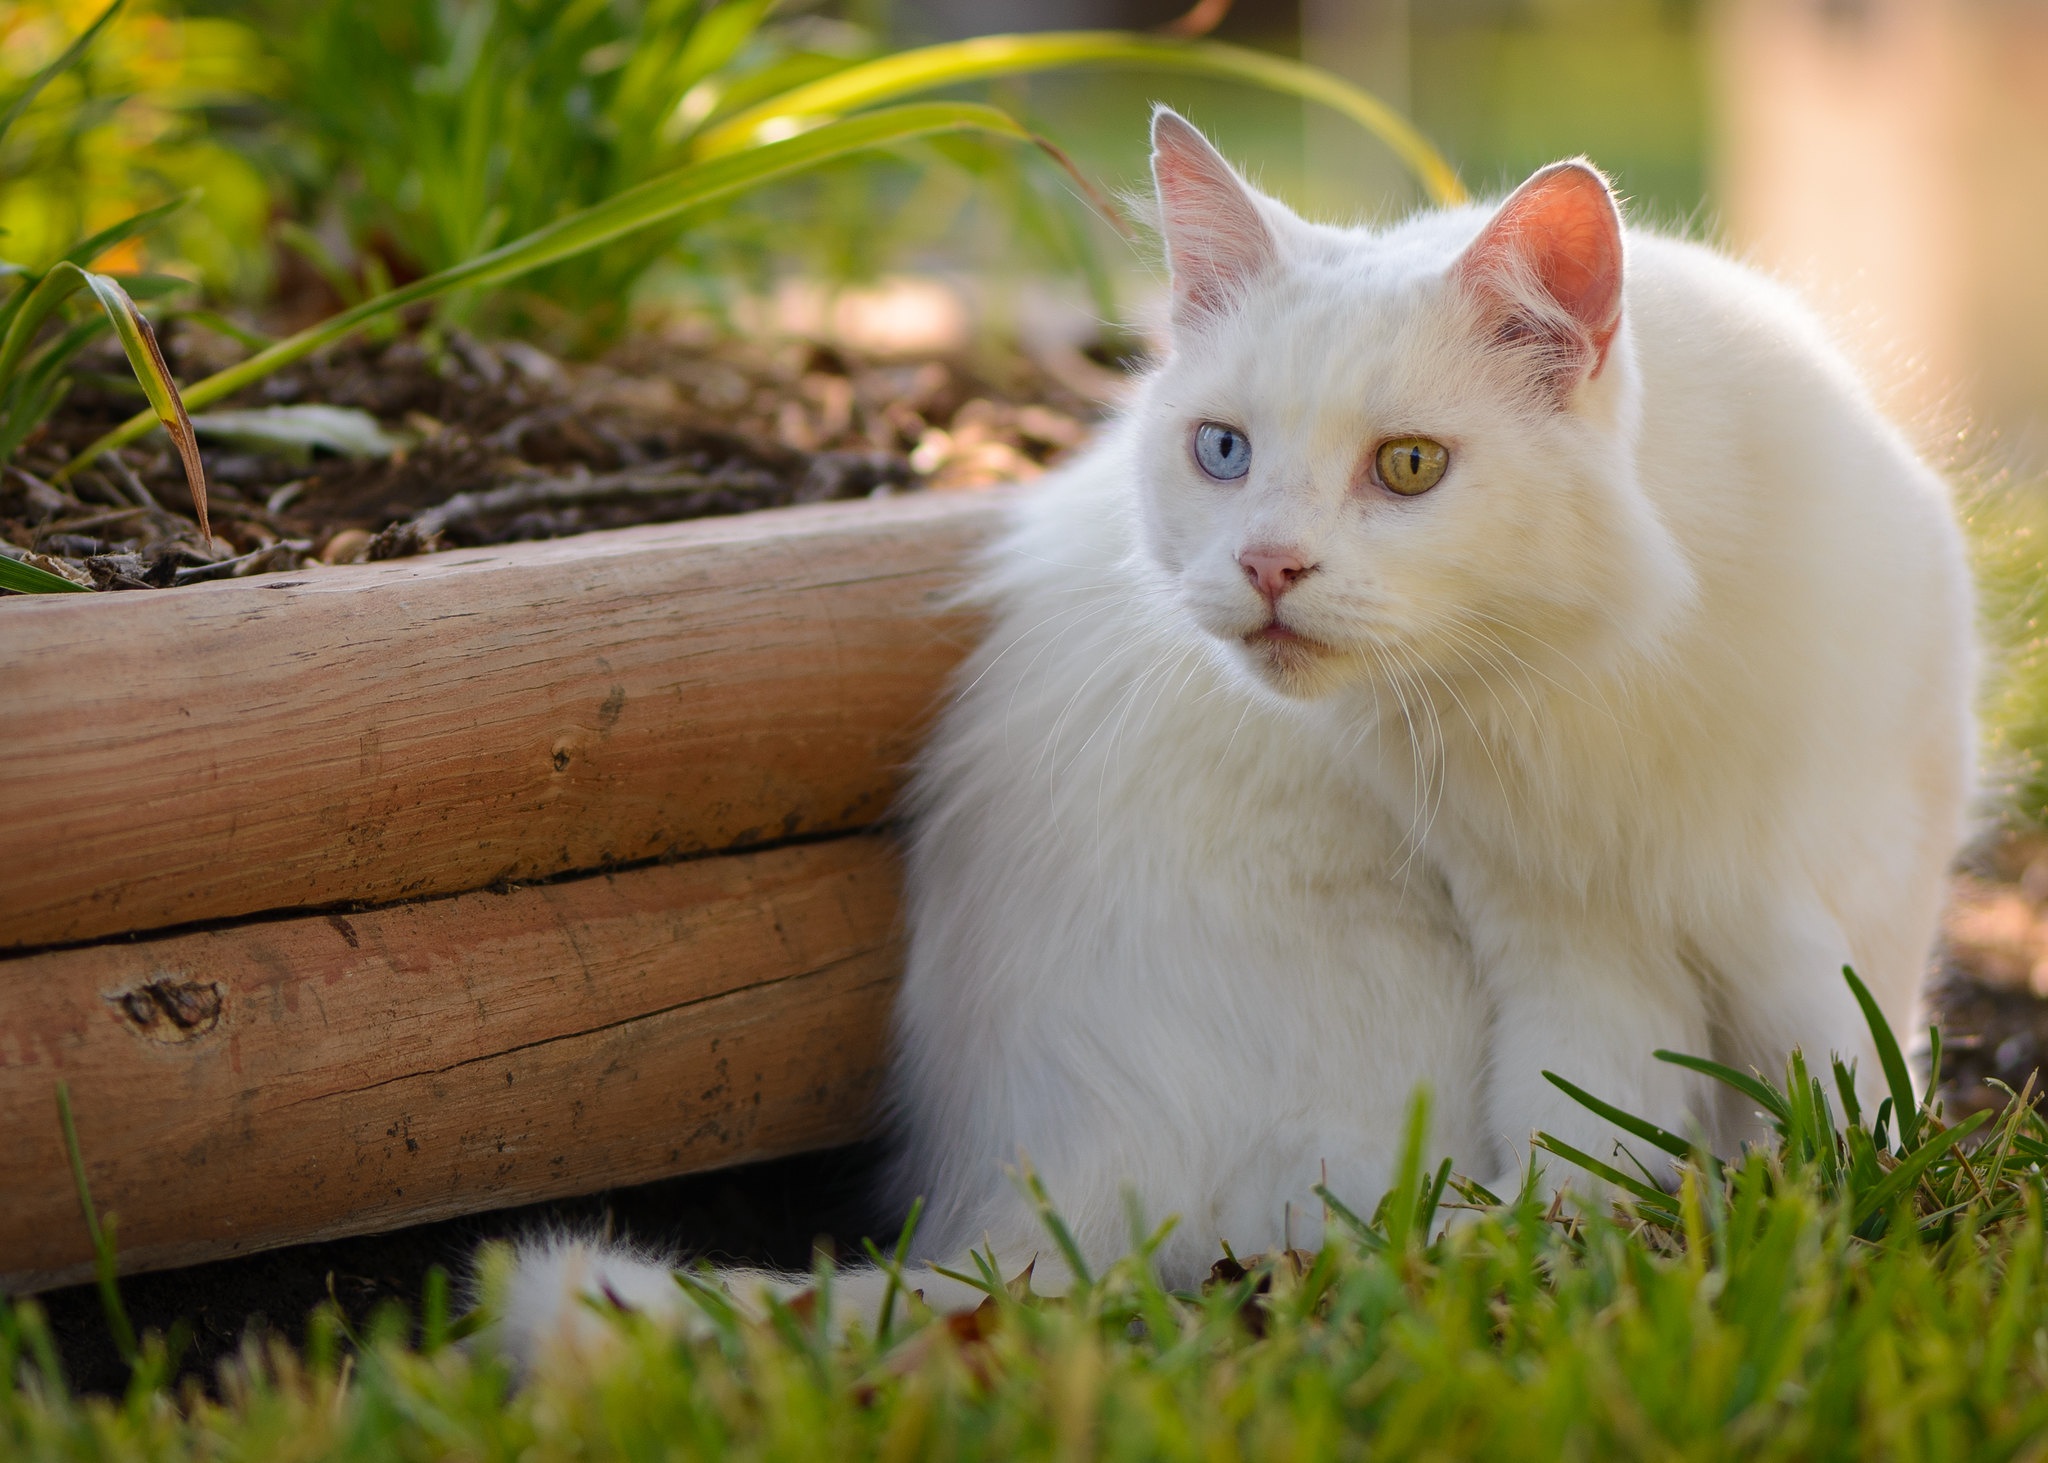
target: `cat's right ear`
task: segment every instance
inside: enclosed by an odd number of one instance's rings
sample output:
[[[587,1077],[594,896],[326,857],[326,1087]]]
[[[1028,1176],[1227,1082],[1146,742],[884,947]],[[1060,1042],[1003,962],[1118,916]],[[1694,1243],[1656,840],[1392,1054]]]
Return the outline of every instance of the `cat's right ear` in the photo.
[[[1152,167],[1171,277],[1172,315],[1176,327],[1197,327],[1229,311],[1249,282],[1272,265],[1276,255],[1274,239],[1249,186],[1195,127],[1163,105],[1154,111],[1152,130]]]
[[[1485,302],[1494,337],[1503,344],[1533,354],[1535,367],[1562,402],[1583,379],[1600,374],[1619,326],[1623,300],[1624,243],[1620,213],[1608,181],[1584,159],[1574,159],[1541,169],[1517,189],[1501,206],[1453,268],[1455,274]]]

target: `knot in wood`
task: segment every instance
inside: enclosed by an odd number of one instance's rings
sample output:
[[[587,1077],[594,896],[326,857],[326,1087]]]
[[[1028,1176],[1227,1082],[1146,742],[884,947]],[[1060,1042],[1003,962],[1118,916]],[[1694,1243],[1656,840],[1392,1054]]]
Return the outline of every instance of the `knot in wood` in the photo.
[[[184,1042],[210,1033],[220,1023],[224,1002],[223,993],[218,983],[162,975],[130,990],[108,997],[124,1021],[141,1034],[160,1042]]]

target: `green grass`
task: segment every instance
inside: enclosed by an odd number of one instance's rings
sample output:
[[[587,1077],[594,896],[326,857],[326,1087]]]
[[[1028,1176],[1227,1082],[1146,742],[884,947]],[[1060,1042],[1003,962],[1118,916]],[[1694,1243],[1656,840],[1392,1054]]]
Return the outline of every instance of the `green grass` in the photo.
[[[0,1311],[0,1457],[30,1459],[1188,1458],[1481,1458],[2003,1459],[2040,1457],[2048,1441],[2048,1275],[2042,1266],[2048,1126],[2021,1104],[1986,1131],[1911,1104],[1889,1032],[1879,1039],[1891,1095],[1874,1115],[1857,1109],[1838,1066],[1819,1079],[1795,1056],[1777,1084],[1716,1069],[1774,1119],[1775,1138],[1724,1164],[1643,1123],[1643,1146],[1685,1150],[1676,1193],[1644,1186],[1611,1211],[1542,1203],[1530,1191],[1500,1202],[1425,1165],[1426,1103],[1415,1104],[1396,1187],[1369,1222],[1333,1206],[1328,1241],[1317,1253],[1269,1257],[1189,1295],[1162,1291],[1143,1258],[1157,1237],[1136,1233],[1134,1255],[1060,1300],[1015,1295],[999,1283],[974,1315],[937,1319],[905,1305],[880,1339],[833,1325],[827,1270],[812,1304],[750,1322],[711,1304],[703,1337],[679,1340],[634,1315],[613,1315],[618,1340],[600,1367],[556,1371],[520,1387],[501,1362],[455,1342],[488,1315],[451,1316],[445,1283],[431,1284],[417,1325],[393,1307],[353,1338],[331,1311],[315,1315],[303,1351],[249,1343],[210,1397],[190,1383],[174,1393],[165,1341],[144,1336],[125,1398],[76,1400],[65,1389],[51,1336],[32,1301]],[[1445,1202],[1468,1206],[1472,1221],[1445,1230]],[[1048,1253],[1063,1237],[1048,1209]]]
[[[1983,707],[1988,788],[2005,823],[2035,832],[2048,827],[2048,635],[2044,635],[2044,619],[2048,619],[2048,483],[2005,473],[1974,482],[1965,474],[1964,518],[1973,555],[1982,605],[1988,661]]]

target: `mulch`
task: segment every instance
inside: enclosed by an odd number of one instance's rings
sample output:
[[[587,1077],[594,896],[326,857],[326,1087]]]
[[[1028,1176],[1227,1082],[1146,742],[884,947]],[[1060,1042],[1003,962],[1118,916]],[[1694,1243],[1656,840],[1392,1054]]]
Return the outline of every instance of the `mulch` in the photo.
[[[201,540],[179,461],[162,433],[101,458],[59,485],[64,464],[142,405],[110,352],[86,359],[70,397],[0,475],[0,543],[95,590],[147,589],[775,507],[907,491],[970,489],[1033,477],[1081,442],[1119,382],[1108,349],[1041,359],[1020,353],[868,359],[839,344],[751,341],[686,320],[633,340],[598,362],[564,362],[525,342],[480,342],[456,330],[347,344],[268,378],[213,411],[323,405],[368,413],[391,448],[374,455],[262,450],[202,438],[214,542]],[[191,381],[236,360],[240,348],[200,326],[175,326],[165,342],[176,376]]]

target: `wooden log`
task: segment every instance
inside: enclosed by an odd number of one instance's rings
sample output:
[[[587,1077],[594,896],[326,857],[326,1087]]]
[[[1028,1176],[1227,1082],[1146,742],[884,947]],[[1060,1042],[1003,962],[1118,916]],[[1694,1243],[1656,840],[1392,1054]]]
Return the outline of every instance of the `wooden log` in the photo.
[[[921,720],[972,631],[942,606],[968,555],[992,530],[1000,505],[987,495],[926,494],[879,502],[824,505],[144,594],[0,600],[0,804],[35,851],[10,860],[0,887],[0,951],[260,913],[378,903],[863,826],[884,813]]]
[[[17,957],[0,963],[0,1292],[26,1292],[87,1278],[92,1261],[59,1130],[54,1088],[66,1081],[95,1202],[116,1214],[123,1270],[153,1269],[669,1176],[849,1141],[867,1132],[898,965],[895,860],[882,838],[854,837],[333,916],[307,916]]]

